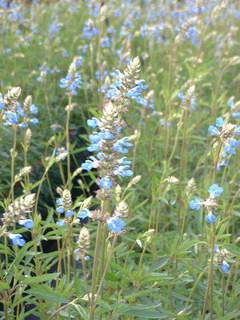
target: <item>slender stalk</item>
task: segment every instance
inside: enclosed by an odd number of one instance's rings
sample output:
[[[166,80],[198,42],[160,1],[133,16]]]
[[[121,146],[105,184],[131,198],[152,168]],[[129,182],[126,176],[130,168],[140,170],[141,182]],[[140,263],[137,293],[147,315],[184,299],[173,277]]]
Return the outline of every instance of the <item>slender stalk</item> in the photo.
[[[66,240],[67,246],[67,276],[68,282],[70,282],[71,276],[71,265],[72,249],[72,240],[71,242],[72,236],[72,226],[70,222],[68,225],[67,242]]]
[[[221,285],[222,289],[222,316],[226,315],[225,314],[225,282],[224,273],[222,273]]]
[[[89,320],[94,320],[95,308],[95,296],[97,281],[98,266],[99,258],[99,252],[101,243],[100,242],[101,235],[102,229],[102,223],[100,220],[98,223],[96,238],[94,255],[94,259],[92,273],[92,284],[90,300],[90,309]]]
[[[53,159],[52,157],[49,161],[48,165],[47,165],[43,174],[39,182],[38,191],[37,189],[35,204],[35,208],[34,213],[37,214],[37,210],[38,204],[39,199],[42,186],[43,183],[48,172],[50,168],[53,163],[52,160]]]
[[[147,247],[147,242],[146,240],[140,257],[138,266],[139,270],[140,271],[142,267],[144,255],[146,251]]]
[[[204,320],[207,306],[208,305],[210,313],[210,319],[213,320],[213,297],[214,277],[214,255],[215,239],[216,235],[215,234],[216,231],[215,224],[212,224],[211,228],[210,243],[210,259],[209,263],[208,280],[207,290],[206,291],[202,315],[201,319]]]
[[[7,320],[9,319],[8,314],[8,303],[6,300],[4,303],[4,319]]]
[[[71,189],[71,185],[70,187],[71,181],[71,167],[70,150],[70,134],[69,132],[70,118],[72,107],[72,97],[70,94],[68,97],[67,118],[66,119],[66,141],[67,159],[67,186],[70,190]]]
[[[188,131],[187,133],[188,125],[188,110],[183,110],[182,118],[183,126],[183,139],[181,148],[181,152],[180,171],[181,180],[182,182],[185,176],[186,176],[188,153]],[[184,232],[186,216],[186,201],[184,201],[183,192],[184,188],[182,186],[180,189],[179,195],[179,199],[181,199],[182,203],[180,207],[179,213],[178,216],[178,225],[181,238]]]
[[[117,235],[115,235],[113,239],[113,241],[110,249],[108,253],[107,262],[106,262],[102,277],[100,281],[100,283],[95,297],[95,301],[97,301],[97,299],[101,292],[105,278],[107,272],[110,264],[111,259],[114,249],[117,239]]]
[[[23,147],[24,159],[24,167],[26,168],[28,165],[28,160],[27,156],[28,152],[28,148],[25,144]],[[24,175],[24,185],[25,189],[27,189],[29,184],[29,173],[28,173]]]
[[[15,170],[15,166],[16,152],[17,134],[17,127],[15,124],[13,127],[13,146],[11,152],[11,194],[12,204],[14,201],[14,188]]]
[[[64,174],[63,167],[61,162],[62,161],[58,162],[58,165],[61,178],[63,184],[66,185],[66,180]]]

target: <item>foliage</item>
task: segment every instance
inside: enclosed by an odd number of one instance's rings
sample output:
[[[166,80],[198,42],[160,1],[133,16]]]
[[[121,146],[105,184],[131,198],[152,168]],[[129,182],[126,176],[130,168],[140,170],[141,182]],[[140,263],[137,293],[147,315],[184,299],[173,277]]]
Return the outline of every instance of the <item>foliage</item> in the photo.
[[[2,319],[55,319],[180,319],[211,319],[224,320],[239,319],[239,267],[240,259],[239,236],[239,173],[238,164],[240,127],[239,66],[239,32],[240,7],[238,2],[230,0],[202,1],[152,0],[94,1],[62,0],[54,2],[40,1],[25,2],[0,0],[0,72],[0,133],[1,155],[0,207],[1,213],[0,244],[0,313]]]

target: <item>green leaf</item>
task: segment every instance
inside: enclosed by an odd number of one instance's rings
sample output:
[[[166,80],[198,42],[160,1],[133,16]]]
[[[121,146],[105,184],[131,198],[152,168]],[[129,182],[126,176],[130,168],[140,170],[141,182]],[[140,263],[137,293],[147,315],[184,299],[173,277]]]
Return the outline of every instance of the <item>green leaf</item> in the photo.
[[[28,293],[34,296],[38,299],[42,299],[43,300],[47,303],[52,303],[56,304],[67,303],[68,301],[62,292],[57,291],[57,289],[54,289],[46,285],[42,285],[38,284],[38,285],[35,284],[30,286],[32,287],[28,290],[27,291]]]
[[[152,306],[142,305],[134,305],[120,304],[122,305],[118,305],[114,311],[118,313],[119,315],[123,315],[139,317],[142,319],[169,319],[169,315],[163,313],[163,311],[159,311],[155,309],[161,306],[159,305]]]
[[[58,278],[59,274],[60,273],[50,273],[52,274],[47,274],[38,276],[30,277],[31,276],[25,277],[24,276],[21,280],[23,283],[28,285],[30,284],[34,284],[49,281],[56,280]]]
[[[231,320],[240,319],[238,318],[240,315],[240,311],[235,311],[228,313],[228,314],[220,318],[217,319],[219,320]]]
[[[10,287],[8,283],[6,281],[2,280],[0,282],[0,293],[6,290],[10,289]]]

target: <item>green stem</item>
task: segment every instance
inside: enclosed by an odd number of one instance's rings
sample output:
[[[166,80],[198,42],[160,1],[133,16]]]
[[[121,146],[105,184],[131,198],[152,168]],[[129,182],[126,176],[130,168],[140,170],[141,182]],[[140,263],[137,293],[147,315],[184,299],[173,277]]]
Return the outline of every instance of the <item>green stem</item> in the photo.
[[[96,301],[101,292],[105,278],[107,272],[110,264],[111,258],[113,253],[117,238],[117,235],[115,235],[113,241],[113,243],[112,243],[110,251],[108,252],[108,256],[107,261],[105,265],[105,266],[101,280],[96,294],[95,301]]]
[[[14,201],[14,188],[15,170],[15,165],[16,151],[17,133],[17,126],[13,126],[13,146],[11,152],[11,194],[12,204]]]
[[[224,273],[222,273],[222,278],[221,282],[222,290],[222,316],[224,316],[225,312],[225,284]]]
[[[216,230],[215,225],[214,223],[211,227],[210,246],[210,259],[209,266],[208,279],[208,283],[206,292],[205,296],[204,305],[202,313],[202,318],[200,319],[204,320],[206,311],[207,305],[209,306],[210,315],[210,319],[213,320],[213,297],[214,277],[214,255],[215,239],[216,235],[215,234]]]
[[[67,248],[67,276],[68,282],[70,282],[71,276],[71,265],[72,249],[72,227],[71,223],[69,223],[68,227],[67,242],[66,240]]]
[[[8,317],[8,303],[6,300],[4,303],[4,319],[6,320],[10,319]]]
[[[67,112],[66,127],[66,141],[67,159],[67,188],[71,189],[71,185],[70,187],[71,181],[71,167],[70,150],[70,138],[69,129],[70,121],[70,117],[72,106],[72,99],[71,95],[69,95],[68,102]]]
[[[102,223],[100,220],[98,223],[96,238],[94,255],[94,259],[92,273],[92,282],[91,295],[89,299],[90,301],[90,309],[89,320],[94,320],[95,308],[95,296],[97,281],[98,268],[99,258],[99,253],[101,245],[100,241],[101,237],[102,229]]]

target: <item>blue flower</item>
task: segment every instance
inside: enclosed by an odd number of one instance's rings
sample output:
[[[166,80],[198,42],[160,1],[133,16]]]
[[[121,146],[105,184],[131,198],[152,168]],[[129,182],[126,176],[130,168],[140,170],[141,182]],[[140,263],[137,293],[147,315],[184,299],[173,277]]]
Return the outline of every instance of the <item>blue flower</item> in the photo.
[[[216,222],[217,218],[214,214],[210,212],[210,213],[207,214],[206,218],[206,222],[209,224],[214,224]]]
[[[224,124],[224,120],[220,117],[219,116],[216,120],[215,125],[218,127],[222,128]]]
[[[85,208],[83,209],[82,209],[78,212],[77,216],[79,219],[83,219],[82,220],[90,217],[90,213],[89,209]]]
[[[139,98],[142,98],[142,96],[141,96],[144,90],[145,90],[149,87],[146,85],[145,86],[145,81],[143,80],[139,80],[135,82],[137,83],[136,84],[135,87],[134,87],[129,90],[128,91],[125,95],[127,97],[136,101],[138,101]]]
[[[89,140],[90,140],[92,144],[96,144],[100,142],[102,139],[102,133],[100,132],[94,132],[93,134],[89,135]]]
[[[229,161],[227,160],[224,160],[220,161],[217,165],[217,169],[216,167],[217,171],[220,171],[221,167],[227,167],[229,165]]]
[[[4,0],[0,0],[0,7],[5,10],[7,10],[9,7],[9,3],[8,3]]]
[[[39,120],[37,118],[34,118],[30,119],[30,124],[34,125],[38,125],[39,124]]]
[[[56,206],[59,206],[57,207],[62,206],[63,206],[63,199],[61,198],[57,198],[56,201]]]
[[[210,186],[208,190],[208,191],[210,195],[210,197],[215,198],[220,196],[223,192],[224,191],[222,187],[221,188],[218,184],[214,184]]]
[[[101,47],[105,47],[109,48],[111,45],[111,38],[107,36],[106,36],[102,38],[101,41]]]
[[[235,119],[240,119],[240,112],[232,112],[232,117]]]
[[[96,118],[91,118],[93,119],[88,119],[87,121],[87,125],[92,128],[94,128],[99,127],[100,121]]]
[[[178,91],[177,96],[182,102],[184,100],[185,96],[183,92],[179,92]]]
[[[100,181],[99,186],[100,184],[100,188],[106,190],[110,190],[112,188],[113,184],[111,179],[109,178],[111,177],[106,176],[100,179]]]
[[[99,143],[93,143],[86,149],[90,152],[95,152],[100,151],[101,147],[101,144]]]
[[[221,265],[221,269],[224,273],[228,273],[230,268],[230,266],[227,262],[223,260],[222,264]]]
[[[17,113],[12,111],[5,111],[4,114],[3,118],[5,122],[4,124],[7,125],[14,125],[18,124],[18,122],[19,118]]]
[[[87,171],[89,171],[93,168],[97,168],[99,164],[99,162],[95,157],[91,156],[90,158],[83,163],[82,162],[81,168]]]
[[[66,218],[72,218],[70,217],[74,216],[74,214],[75,214],[73,210],[67,210],[65,214]]]
[[[125,165],[123,166],[131,165],[131,163],[132,161],[127,159],[127,157],[124,157],[120,159],[119,158],[118,163],[121,165]]]
[[[109,131],[105,131],[101,133],[102,139],[107,140],[113,140],[114,139],[114,135]]]
[[[234,134],[239,135],[240,135],[240,127],[236,126],[234,130]]]
[[[98,160],[102,161],[106,159],[106,157],[105,153],[101,152],[99,152],[99,154],[98,152],[96,156]]]
[[[33,114],[38,114],[38,107],[33,104],[30,106],[30,113]]]
[[[230,144],[226,144],[223,149],[224,149],[225,154],[224,152],[223,156],[226,155],[227,157],[227,154],[234,155],[236,155],[236,150],[235,146],[233,146]]]
[[[124,177],[129,177],[133,175],[133,171],[130,169],[128,165],[124,166],[119,166],[115,167],[114,172],[113,170],[114,175],[116,175]]]
[[[201,209],[202,205],[202,201],[201,199],[196,197],[197,198],[192,199],[189,203],[189,208],[195,211],[199,211]]]
[[[83,61],[83,57],[81,56],[79,56],[75,58],[75,65],[78,69],[81,65],[82,67]]]
[[[199,43],[198,31],[196,27],[194,26],[190,26],[192,27],[189,27],[186,33],[186,37],[191,40],[192,44],[192,45],[197,46]]]
[[[110,217],[112,218],[107,219],[107,225],[110,231],[113,233],[119,234],[120,233],[123,231],[126,224],[125,223],[122,219],[116,216],[114,217]]]
[[[89,171],[93,168],[92,163],[92,161],[88,160],[85,161],[85,162],[81,164],[81,168],[84,170]]]
[[[119,140],[114,144],[113,149],[114,151],[122,154],[127,154],[129,150],[128,151],[129,147],[132,147],[132,145],[129,141],[128,137],[125,137]]]
[[[56,223],[57,226],[61,227],[65,225],[65,221],[63,220],[58,220]]]
[[[26,242],[22,235],[20,234],[15,234],[9,233],[8,236],[12,242],[13,245],[16,245],[20,247],[23,247]]]
[[[28,229],[32,229],[33,227],[33,220],[31,219],[23,219],[18,221],[19,225],[23,225],[24,227]]]
[[[106,94],[106,98],[111,100],[115,100],[118,99],[121,93],[120,89],[112,85],[107,91]]]
[[[209,135],[214,136],[219,136],[220,135],[220,131],[217,129],[218,128],[212,125],[210,125],[208,129],[208,131]]]
[[[62,25],[57,21],[53,21],[55,22],[51,23],[48,29],[51,39],[53,39],[57,32],[58,33],[60,30]]]
[[[61,206],[56,208],[56,212],[59,214],[63,214],[65,210],[64,211],[64,207]]]
[[[2,110],[3,109],[5,104],[4,105],[4,100],[2,95],[0,92],[0,110]]]
[[[94,37],[99,34],[99,32],[98,28],[94,27],[92,20],[89,19],[89,20],[85,22],[85,24],[83,28],[83,38],[85,38],[89,40],[90,40]]]
[[[228,143],[232,146],[230,147],[235,147],[233,148],[238,147],[239,147],[240,143],[240,141],[237,140],[233,138],[229,140]]]
[[[81,76],[79,73],[75,72],[73,73],[69,73],[66,77],[61,79],[59,84],[60,88],[64,88],[67,89],[67,93],[72,95],[76,95],[77,93],[77,89],[81,88],[82,82]]]

